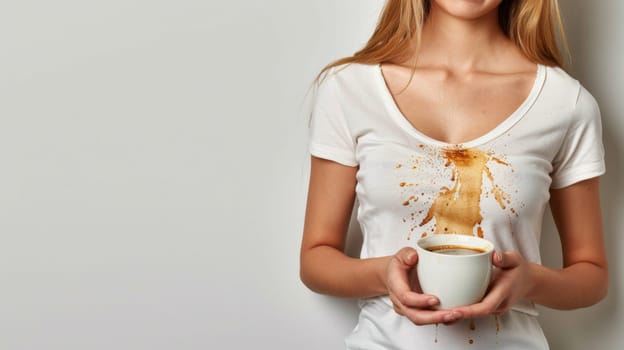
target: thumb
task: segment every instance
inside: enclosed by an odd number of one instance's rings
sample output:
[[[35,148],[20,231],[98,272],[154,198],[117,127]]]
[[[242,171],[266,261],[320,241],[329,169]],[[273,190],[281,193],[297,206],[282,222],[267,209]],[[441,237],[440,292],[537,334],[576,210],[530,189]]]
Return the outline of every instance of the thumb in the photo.
[[[514,251],[508,252],[495,252],[493,255],[493,264],[497,267],[503,269],[508,269],[513,268],[521,264],[522,258],[519,253]]]
[[[418,258],[417,251],[414,249],[410,247],[405,247],[403,248],[397,252],[395,256],[397,259],[401,264],[403,268],[408,269],[414,266],[417,262]]]

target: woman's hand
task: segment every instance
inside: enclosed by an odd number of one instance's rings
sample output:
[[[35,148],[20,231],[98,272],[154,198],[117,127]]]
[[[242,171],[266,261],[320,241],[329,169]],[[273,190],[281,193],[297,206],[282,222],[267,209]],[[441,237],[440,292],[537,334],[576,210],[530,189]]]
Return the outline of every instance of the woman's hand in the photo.
[[[422,294],[417,285],[417,291],[413,291],[410,287],[410,275],[417,262],[418,258],[417,253],[415,249],[406,247],[397,252],[389,261],[386,270],[386,275],[385,282],[390,298],[397,313],[408,318],[416,325],[422,325],[440,323],[451,323],[463,318],[463,313],[459,310],[445,310],[439,311],[431,308],[439,304],[439,300],[435,296]]]
[[[531,274],[531,264],[524,259],[518,252],[513,251],[503,253],[495,252],[493,255],[493,263],[495,267],[494,276],[487,293],[481,302],[471,305],[455,308],[454,310],[461,312],[465,317],[469,318],[503,314],[521,299],[528,295],[534,284]]]

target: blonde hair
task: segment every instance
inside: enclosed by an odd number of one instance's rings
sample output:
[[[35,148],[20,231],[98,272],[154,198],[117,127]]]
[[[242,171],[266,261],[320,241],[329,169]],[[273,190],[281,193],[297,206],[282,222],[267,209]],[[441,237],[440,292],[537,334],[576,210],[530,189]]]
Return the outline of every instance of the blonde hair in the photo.
[[[546,65],[564,67],[562,55],[557,44],[557,33],[560,37],[564,50],[568,52],[565,34],[557,0],[503,0],[498,9],[499,13],[499,23],[503,31],[516,45],[527,58],[534,62]],[[431,0],[387,0],[373,34],[364,47],[353,55],[339,59],[325,66],[318,75],[317,80],[330,68],[350,63],[375,64],[407,58],[410,52],[417,52],[420,42],[423,26],[428,14]]]

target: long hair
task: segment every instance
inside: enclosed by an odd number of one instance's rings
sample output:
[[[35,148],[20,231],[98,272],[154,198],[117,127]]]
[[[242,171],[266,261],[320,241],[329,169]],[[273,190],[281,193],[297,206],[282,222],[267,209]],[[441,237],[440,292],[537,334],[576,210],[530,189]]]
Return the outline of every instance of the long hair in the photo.
[[[557,34],[559,34],[564,51],[568,51],[565,34],[557,0],[503,0],[498,9],[499,23],[504,34],[509,37],[527,58],[536,63],[552,66],[564,67],[562,55],[557,44]],[[420,44],[422,29],[430,8],[430,0],[387,0],[373,34],[364,47],[351,56],[339,59],[325,66],[318,75],[317,80],[330,68],[350,63],[375,64],[406,58],[412,52],[417,52]]]

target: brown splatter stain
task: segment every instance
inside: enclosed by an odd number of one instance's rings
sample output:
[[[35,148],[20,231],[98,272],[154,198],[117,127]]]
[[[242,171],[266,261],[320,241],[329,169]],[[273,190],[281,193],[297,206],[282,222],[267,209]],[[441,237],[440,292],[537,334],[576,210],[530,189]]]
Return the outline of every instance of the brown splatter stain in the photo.
[[[476,327],[475,323],[473,319],[471,319],[469,323],[469,328],[472,332],[473,331],[477,328]]]
[[[402,164],[397,164],[396,167],[396,169],[400,169],[402,166]]]
[[[423,238],[427,237],[427,232],[423,232],[421,235],[421,238]]]
[[[437,343],[438,343],[438,333],[439,325],[437,322],[435,325],[435,338],[434,342]]]
[[[452,188],[443,187],[424,218],[420,224],[421,227],[435,218],[435,228],[434,233],[456,233],[468,235],[477,235],[483,238],[484,232],[480,225],[482,221],[481,210],[481,200],[484,174],[492,184],[492,194],[501,208],[506,209],[505,203],[509,202],[508,196],[499,186],[494,183],[494,179],[487,165],[490,160],[508,167],[509,164],[479,149],[448,148],[443,150],[442,156],[446,159],[445,167],[452,167],[452,173],[451,180],[453,184]]]
[[[499,205],[502,209],[506,209],[505,201],[509,205],[511,201],[507,199],[505,194],[498,185],[495,185],[493,189],[495,200],[497,201]]]
[[[507,195],[498,185],[494,184],[494,178],[490,171],[487,167],[485,167],[485,171],[486,175],[493,185],[492,192],[494,196],[495,199],[501,208],[502,209],[506,209],[505,202],[510,202]]]
[[[495,318],[496,330],[496,335],[498,335],[500,331],[500,327],[499,318],[496,314],[494,317]]]
[[[412,200],[413,201],[415,202],[418,201],[418,197],[414,196],[410,196],[404,203],[403,201],[403,206],[408,206]]]
[[[405,187],[406,186],[406,182],[402,182],[398,185],[401,187]]]
[[[499,159],[500,158],[495,157],[491,157],[491,160],[500,164],[507,166],[509,166],[509,163],[506,162]]]
[[[474,340],[472,339],[468,339],[468,343],[471,345],[474,344]]]
[[[481,223],[480,205],[481,189],[483,180],[482,175],[486,168],[486,163],[489,157],[483,152],[477,149],[445,149],[443,155],[446,159],[446,167],[454,165],[452,170],[454,182],[453,188],[443,187],[420,225],[424,225],[434,218],[436,219],[436,228],[435,233],[446,233],[450,232],[469,235],[473,235],[473,228]]]

